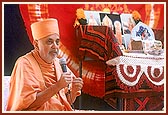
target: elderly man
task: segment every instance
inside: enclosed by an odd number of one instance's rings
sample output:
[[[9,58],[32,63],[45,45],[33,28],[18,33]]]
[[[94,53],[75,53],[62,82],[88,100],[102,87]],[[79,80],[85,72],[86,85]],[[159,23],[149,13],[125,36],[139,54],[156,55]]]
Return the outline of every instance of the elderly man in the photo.
[[[45,111],[71,111],[73,110],[71,106],[75,100],[77,96],[81,94],[81,90],[83,86],[83,82],[81,78],[75,77],[73,73],[68,68],[68,72],[63,72],[59,63],[59,59],[57,58],[59,50],[59,45],[60,39],[59,32],[58,23],[56,19],[49,18],[38,22],[36,22],[31,25],[32,33],[34,40],[34,50],[21,57],[17,60],[11,75],[10,88],[9,96],[6,109],[8,111]]]

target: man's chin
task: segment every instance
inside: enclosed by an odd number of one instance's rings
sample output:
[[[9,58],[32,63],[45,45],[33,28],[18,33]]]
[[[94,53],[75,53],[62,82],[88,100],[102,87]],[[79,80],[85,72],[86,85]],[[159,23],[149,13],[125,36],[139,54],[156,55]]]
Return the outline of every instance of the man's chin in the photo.
[[[52,57],[53,59],[57,57],[59,55],[57,54],[53,54]]]
[[[59,55],[57,53],[50,53],[50,59],[54,59]]]

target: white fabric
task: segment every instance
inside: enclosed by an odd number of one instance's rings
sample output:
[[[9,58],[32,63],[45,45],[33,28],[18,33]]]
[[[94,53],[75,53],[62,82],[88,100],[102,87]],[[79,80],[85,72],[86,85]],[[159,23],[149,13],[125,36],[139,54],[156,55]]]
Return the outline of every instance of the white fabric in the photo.
[[[164,54],[158,56],[152,55],[147,55],[143,53],[124,53],[123,56],[119,56],[110,60],[109,59],[106,63],[109,65],[116,65],[120,64],[133,65],[149,66],[153,66],[157,67],[164,66]]]
[[[139,73],[136,80],[132,82],[131,82],[126,79],[125,78],[121,72],[120,69],[119,65],[117,65],[116,68],[119,79],[125,84],[129,86],[133,86],[137,84],[138,83],[140,78],[141,78],[141,76],[143,73],[143,71],[139,71],[141,72]],[[126,71],[127,65],[124,65],[124,72],[127,76],[132,77],[134,77],[136,73],[136,71],[133,72],[133,74],[128,74],[127,69]],[[135,69],[133,70],[136,70],[136,66],[131,66]]]
[[[3,83],[2,87],[3,85],[2,98],[3,96],[2,103],[2,108],[3,106],[5,112],[6,108],[6,104],[9,92],[9,90],[10,80],[11,76],[1,76],[3,77],[2,80],[2,85]]]
[[[159,86],[164,84],[164,78],[159,81],[151,80],[162,76],[164,71],[164,66],[165,62],[164,59],[164,55],[156,56],[151,55],[147,55],[143,53],[124,53],[124,55],[123,56],[119,56],[110,60],[106,61],[107,65],[116,65],[116,69],[118,76],[122,83],[126,84],[128,86],[135,86],[139,81],[143,73],[144,73],[149,81],[153,84]],[[158,71],[160,72],[158,76],[155,76],[154,74],[154,70],[156,69],[160,70]],[[128,72],[128,67],[131,66],[132,68],[132,73]],[[130,81],[128,80],[133,79],[136,78],[134,81]]]

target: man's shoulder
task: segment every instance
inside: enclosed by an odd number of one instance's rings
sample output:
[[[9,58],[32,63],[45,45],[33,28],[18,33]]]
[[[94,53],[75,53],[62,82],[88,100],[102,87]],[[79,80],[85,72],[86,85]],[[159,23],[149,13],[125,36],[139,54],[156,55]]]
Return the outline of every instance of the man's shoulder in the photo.
[[[31,52],[26,53],[25,55],[21,56],[17,59],[17,62],[27,62],[31,61],[33,57]]]

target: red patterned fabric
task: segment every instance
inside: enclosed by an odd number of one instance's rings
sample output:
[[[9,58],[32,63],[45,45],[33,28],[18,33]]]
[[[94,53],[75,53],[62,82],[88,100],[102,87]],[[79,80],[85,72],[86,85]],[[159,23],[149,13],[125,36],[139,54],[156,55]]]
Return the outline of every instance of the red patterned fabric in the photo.
[[[99,60],[106,61],[115,57],[123,55],[119,47],[119,45],[116,38],[113,33],[112,28],[105,26],[80,26],[78,31],[79,31],[77,38],[78,40],[79,38],[79,55],[87,56],[87,53],[90,58],[91,56],[94,60],[98,59]],[[96,58],[93,57],[98,57]]]
[[[104,62],[95,61],[91,60],[89,61],[83,61],[83,69],[82,67],[83,75],[84,84],[83,88],[83,92],[91,95],[97,97],[103,98],[105,94],[105,75],[104,70],[105,72],[105,66]]]
[[[105,62],[109,65],[115,65],[116,68],[114,68],[115,72],[111,75],[114,75],[118,86],[122,89],[126,91],[131,92],[138,91],[141,86],[144,82],[145,81],[147,85],[147,86],[156,91],[163,91],[164,89],[164,54],[159,55],[161,56],[146,55],[142,53],[123,53],[123,56],[119,56]],[[107,69],[110,70],[110,69],[111,68]]]
[[[135,77],[131,77],[126,74],[124,70],[124,65],[122,64],[120,64],[118,69],[120,69],[120,71],[124,78],[124,80],[128,80],[127,81],[132,83],[136,81],[138,79],[138,81],[139,82],[135,84],[131,86],[130,86],[122,82],[122,81],[119,77],[117,72],[112,73],[115,75],[115,78],[118,86],[122,89],[129,92],[133,92],[137,91],[141,88],[143,83],[144,83],[145,80],[147,84],[147,86],[148,86],[154,90],[154,91],[158,91],[159,92],[164,90],[164,84],[160,85],[156,85],[153,83],[151,82],[155,82],[158,83],[164,79],[164,74],[163,74],[164,72],[163,71],[158,73],[158,71],[154,71],[154,73],[151,72],[151,66],[149,66],[147,71],[148,73],[149,78],[148,76],[147,78],[147,75],[143,73],[140,73],[141,69],[141,67],[140,66],[136,66],[136,69],[134,71],[137,73],[133,76]],[[152,76],[156,74],[157,74],[157,76]],[[160,69],[156,68],[154,68],[158,70]],[[139,77],[140,77],[139,80],[138,77]],[[128,67],[127,69],[129,69]]]
[[[146,104],[148,103],[149,99],[149,97],[146,97],[143,101],[139,100],[141,99],[135,98],[135,100],[140,106],[135,110],[138,111],[143,110],[144,109]]]
[[[117,40],[112,31],[112,29],[106,26],[89,26],[83,25],[85,26],[80,26],[76,28],[77,39],[79,44],[79,57],[83,57],[81,58],[84,64],[82,69],[84,76],[83,74],[84,84],[83,91],[93,96],[99,95],[99,97],[103,97],[105,94],[105,71],[106,66],[105,61],[106,61],[115,57],[123,55],[119,47]],[[83,59],[84,57],[88,57],[92,59],[91,61],[84,61]],[[85,71],[87,70],[89,70],[86,74]]]

